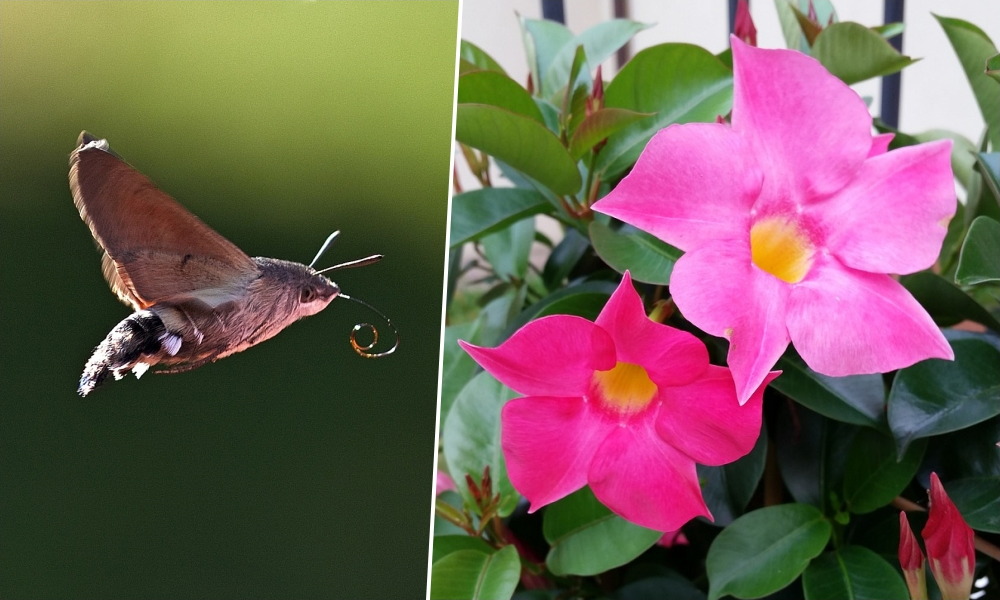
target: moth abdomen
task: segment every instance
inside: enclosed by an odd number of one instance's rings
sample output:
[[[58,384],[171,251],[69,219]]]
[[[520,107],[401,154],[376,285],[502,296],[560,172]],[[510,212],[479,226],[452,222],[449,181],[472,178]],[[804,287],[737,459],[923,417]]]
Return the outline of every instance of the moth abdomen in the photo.
[[[105,381],[110,373],[116,380],[122,378],[127,371],[132,370],[138,376],[142,374],[150,364],[142,361],[143,357],[151,357],[165,350],[171,354],[176,352],[175,336],[167,331],[161,319],[150,310],[142,310],[134,313],[116,325],[101,343],[97,347],[85,366],[78,389],[81,396],[86,396]]]

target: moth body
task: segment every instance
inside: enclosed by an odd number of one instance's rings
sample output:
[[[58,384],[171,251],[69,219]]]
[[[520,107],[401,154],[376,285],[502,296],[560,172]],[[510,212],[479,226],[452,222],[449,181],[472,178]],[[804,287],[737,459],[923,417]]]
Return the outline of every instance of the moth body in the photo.
[[[319,312],[341,293],[338,286],[308,265],[269,258],[252,258],[194,216],[111,150],[107,142],[83,132],[70,159],[70,185],[76,206],[102,252],[102,271],[114,293],[136,311],[115,326],[89,359],[80,380],[79,393],[85,396],[111,376],[118,380],[130,371],[140,376],[152,366],[163,372],[183,372],[243,350],[272,337],[298,319]],[[381,256],[373,256],[358,263],[370,264]]]

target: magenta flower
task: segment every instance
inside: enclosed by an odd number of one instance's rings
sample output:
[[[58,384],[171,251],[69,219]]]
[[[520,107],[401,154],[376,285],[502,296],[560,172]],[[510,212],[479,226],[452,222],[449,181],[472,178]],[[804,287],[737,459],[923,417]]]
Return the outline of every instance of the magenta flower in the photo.
[[[931,472],[929,516],[922,533],[927,553],[929,565],[940,590],[943,600],[968,600],[972,588],[975,565],[974,532],[964,520],[957,508],[947,495],[936,473]]]
[[[589,484],[596,497],[618,515],[642,526],[661,531],[676,530],[695,516],[711,517],[700,490],[694,464],[719,465],[731,462],[750,452],[760,433],[763,385],[752,393],[746,406],[739,407],[729,369],[709,365],[706,347],[693,335],[649,320],[627,273],[595,322],[569,315],[548,316],[528,323],[497,348],[482,348],[460,341],[461,346],[494,377],[523,396],[505,404],[501,418],[503,451],[511,483],[530,501],[532,512]]]
[[[870,115],[860,97],[811,58],[794,51],[756,49],[733,37],[734,97],[731,125],[698,123],[670,126],[653,136],[629,175],[593,208],[645,230],[685,251],[671,274],[670,291],[685,318],[708,333],[730,339],[729,360],[741,403],[757,390],[790,341],[811,369],[832,376],[891,371],[930,357],[953,359],[952,350],[925,310],[890,274],[906,274],[928,268],[935,262],[956,204],[950,162],[950,141],[938,141],[886,152],[890,136],[872,136]]]

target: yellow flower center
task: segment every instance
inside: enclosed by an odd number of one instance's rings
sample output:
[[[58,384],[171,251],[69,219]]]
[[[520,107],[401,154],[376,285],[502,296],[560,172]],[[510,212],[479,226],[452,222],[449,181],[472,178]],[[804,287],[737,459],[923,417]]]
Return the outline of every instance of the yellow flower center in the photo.
[[[645,409],[656,395],[657,387],[651,380],[643,366],[625,362],[617,362],[616,366],[610,370],[604,371],[595,371],[592,380],[592,386],[596,397],[603,407],[622,415],[630,415],[635,414]]]
[[[751,227],[750,238],[752,261],[759,268],[788,283],[798,283],[805,277],[812,265],[815,249],[807,234],[794,222],[782,217],[775,216],[759,220]]]

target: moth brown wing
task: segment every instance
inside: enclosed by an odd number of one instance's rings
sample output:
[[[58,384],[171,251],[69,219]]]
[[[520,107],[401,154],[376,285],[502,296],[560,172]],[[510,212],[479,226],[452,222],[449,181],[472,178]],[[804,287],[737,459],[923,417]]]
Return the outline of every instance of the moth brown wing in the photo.
[[[75,204],[103,253],[102,270],[111,288],[120,299],[137,310],[146,308],[162,299],[200,289],[228,287],[248,281],[258,274],[258,266],[240,248],[216,232],[158,188],[145,176],[112,152],[107,142],[82,131],[77,147],[70,156],[69,181]]]

